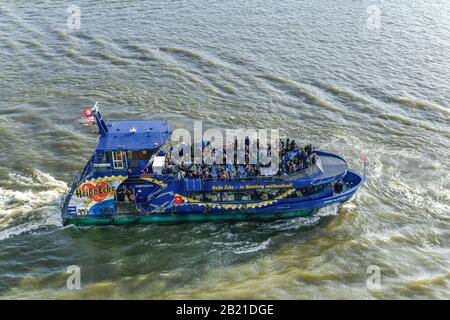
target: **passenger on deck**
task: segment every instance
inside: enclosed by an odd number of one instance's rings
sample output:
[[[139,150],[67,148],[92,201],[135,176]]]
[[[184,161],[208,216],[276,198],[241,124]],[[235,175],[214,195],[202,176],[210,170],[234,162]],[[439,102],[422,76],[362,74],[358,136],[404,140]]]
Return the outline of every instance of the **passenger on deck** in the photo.
[[[314,152],[312,155],[312,157],[311,161],[312,165],[315,165],[317,162],[317,156]]]
[[[125,201],[125,199],[124,188],[123,190],[122,188],[118,190],[116,195],[117,197],[117,201],[121,202]]]
[[[343,185],[344,187],[342,180],[339,180],[339,181],[335,183],[334,188],[335,193],[339,193],[343,191]]]
[[[292,161],[288,161],[288,173],[291,174],[295,172],[295,170],[294,165]]]
[[[251,143],[247,137],[242,143],[238,144],[236,140],[225,148],[219,150],[212,148],[211,141],[203,142],[198,147],[201,152],[201,157],[194,158],[196,153],[192,152],[191,159],[188,163],[183,162],[179,165],[174,164],[171,155],[171,151],[167,152],[163,174],[167,175],[176,174],[179,179],[186,178],[200,178],[207,179],[216,178],[224,180],[237,179],[244,177],[259,177],[263,174],[259,164],[259,151],[266,152],[270,158],[272,150],[272,146],[269,142],[263,150],[257,149],[257,146],[262,147],[257,139],[257,144]],[[299,148],[295,141],[288,138],[285,143],[281,138],[279,142],[280,147],[279,154],[280,154],[279,169],[277,174],[283,176],[303,170],[317,163],[318,158],[311,143],[303,148]],[[255,159],[249,155],[255,154],[258,165],[250,164],[250,159]],[[242,155],[244,155],[245,164],[237,164],[237,159],[242,160]],[[235,161],[232,165],[227,164],[227,156]],[[216,159],[223,159],[223,164],[216,163]],[[227,155],[227,151],[232,153],[232,155]],[[169,150],[173,150],[172,146]],[[267,176],[267,169],[265,173]]]
[[[133,194],[132,190],[128,189],[130,188],[125,188],[124,193],[124,195],[128,201],[129,202],[133,202],[135,198],[134,194]]]
[[[293,139],[290,145],[290,151],[294,151],[296,147],[295,139],[294,141]]]

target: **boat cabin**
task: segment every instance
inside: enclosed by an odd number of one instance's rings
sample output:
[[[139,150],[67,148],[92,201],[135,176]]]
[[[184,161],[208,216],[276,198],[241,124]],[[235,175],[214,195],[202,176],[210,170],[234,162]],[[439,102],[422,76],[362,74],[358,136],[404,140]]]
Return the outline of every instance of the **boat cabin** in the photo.
[[[166,120],[113,120],[105,123],[98,112],[99,137],[94,155],[91,159],[92,167],[92,173],[122,175],[131,177],[140,175],[147,167],[149,163],[157,154],[161,146],[163,146],[169,138],[171,134],[170,126]]]

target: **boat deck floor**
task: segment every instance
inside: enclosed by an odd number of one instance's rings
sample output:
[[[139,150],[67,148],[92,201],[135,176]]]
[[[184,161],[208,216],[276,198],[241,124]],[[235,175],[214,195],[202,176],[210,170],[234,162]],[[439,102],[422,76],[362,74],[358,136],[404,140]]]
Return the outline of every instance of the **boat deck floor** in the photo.
[[[320,179],[324,179],[336,176],[345,173],[347,170],[347,165],[345,161],[341,158],[330,154],[321,152],[317,152],[318,156],[319,156],[321,165],[323,170],[323,173],[316,178]]]

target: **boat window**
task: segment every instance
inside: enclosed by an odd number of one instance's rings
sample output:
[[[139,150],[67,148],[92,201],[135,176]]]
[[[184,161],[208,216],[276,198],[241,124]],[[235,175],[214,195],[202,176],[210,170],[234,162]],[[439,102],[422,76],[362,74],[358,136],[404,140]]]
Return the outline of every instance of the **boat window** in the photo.
[[[205,195],[205,202],[216,202],[220,201],[220,193],[216,192],[206,192]]]
[[[120,152],[113,152],[113,163],[114,169],[123,169],[124,167],[123,157],[123,153],[119,151]]]
[[[130,161],[128,166],[131,168],[139,168],[140,166],[139,162],[134,161]]]
[[[256,190],[256,192],[255,199],[258,200],[265,200],[263,201],[269,200],[269,196],[267,192],[265,191],[267,190]]]
[[[260,189],[244,191],[206,192],[205,193],[199,192],[190,192],[189,196],[192,200],[209,202],[224,202],[247,201],[265,201],[272,200],[288,191],[288,189],[284,188],[275,188],[273,189]],[[320,192],[327,188],[331,186],[331,184],[325,184],[317,187],[303,188],[299,188],[294,192],[290,193],[286,198],[294,198],[307,196],[315,193]]]
[[[289,198],[302,197],[308,196],[322,192],[326,190],[326,189],[330,189],[332,185],[329,183],[325,184],[323,184],[318,186],[314,186],[306,188],[297,188],[296,191],[289,195]]]
[[[223,192],[222,195],[222,201],[238,201],[238,194],[235,192]]]
[[[112,161],[112,152],[108,151],[106,152],[104,152],[102,158],[102,163],[111,163]]]
[[[203,202],[203,193],[201,192],[192,192],[190,193],[189,194],[189,198],[193,200]]]
[[[127,156],[128,160],[144,160],[148,161],[151,157],[156,151],[146,150],[141,150],[137,151],[129,151],[127,152]]]
[[[245,192],[241,192],[240,195],[240,201],[250,201],[254,199],[254,192],[252,191],[249,191]]]
[[[281,194],[286,190],[283,189],[270,189],[265,191],[269,194],[268,195],[270,200],[274,199],[275,198]]]
[[[287,191],[288,190],[284,188],[282,189],[272,189],[260,190],[256,190],[255,195],[255,200],[264,200],[262,201],[272,200]]]

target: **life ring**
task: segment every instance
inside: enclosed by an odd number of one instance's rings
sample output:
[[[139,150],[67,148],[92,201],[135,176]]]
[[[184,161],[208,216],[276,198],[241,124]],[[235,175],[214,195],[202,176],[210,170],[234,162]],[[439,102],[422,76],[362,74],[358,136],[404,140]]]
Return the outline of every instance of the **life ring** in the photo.
[[[176,205],[180,205],[183,204],[183,199],[181,195],[177,194],[175,195],[174,196],[174,202]]]

